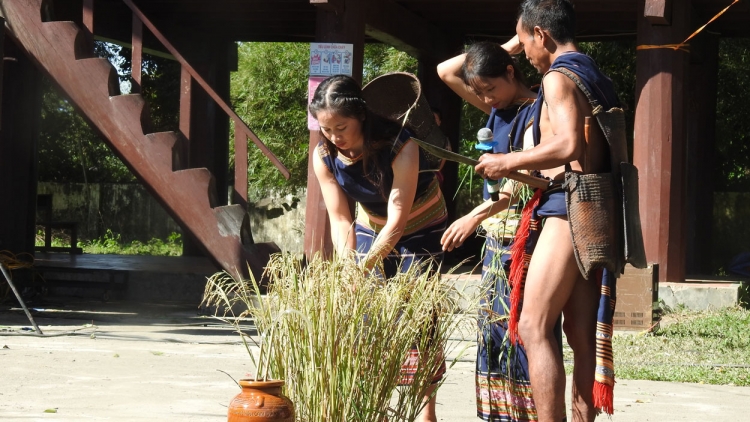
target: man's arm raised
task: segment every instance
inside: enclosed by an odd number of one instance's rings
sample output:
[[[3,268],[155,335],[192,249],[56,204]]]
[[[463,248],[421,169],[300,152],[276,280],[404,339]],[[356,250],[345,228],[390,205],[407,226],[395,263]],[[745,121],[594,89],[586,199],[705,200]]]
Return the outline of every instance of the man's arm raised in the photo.
[[[570,79],[558,72],[550,72],[543,80],[544,97],[547,110],[547,120],[542,112],[542,124],[543,139],[539,145],[529,150],[506,155],[500,154],[485,154],[481,156],[475,170],[484,177],[497,180],[507,175],[509,171],[520,170],[541,170],[555,168],[578,159],[583,150],[584,136],[584,117],[586,113],[582,108],[578,98],[578,88]],[[552,133],[546,139],[544,133]],[[549,125],[547,129],[543,128],[545,124]]]

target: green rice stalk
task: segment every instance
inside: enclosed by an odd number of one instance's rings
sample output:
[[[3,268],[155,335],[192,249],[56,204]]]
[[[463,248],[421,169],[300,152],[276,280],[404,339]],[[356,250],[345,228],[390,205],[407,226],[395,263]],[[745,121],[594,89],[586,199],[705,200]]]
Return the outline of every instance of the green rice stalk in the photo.
[[[257,359],[243,336],[243,341],[257,370],[256,379],[285,379],[285,393],[294,403],[299,421],[401,421],[414,421],[423,407],[423,396],[445,355],[461,357],[453,352],[457,344],[447,342],[454,331],[472,313],[458,314],[458,302],[476,304],[477,298],[466,297],[448,280],[443,280],[438,273],[416,265],[388,280],[377,276],[377,271],[367,272],[351,257],[338,257],[329,261],[314,257],[304,268],[297,258],[287,253],[272,256],[265,274],[270,283],[267,294],[262,297],[256,280],[240,280],[225,273],[217,273],[208,280],[204,300],[205,304],[222,306],[216,312],[239,330],[239,318],[228,318],[238,312],[240,317],[252,316],[261,336]],[[413,344],[419,349],[420,362],[411,385],[399,386],[401,366]]]

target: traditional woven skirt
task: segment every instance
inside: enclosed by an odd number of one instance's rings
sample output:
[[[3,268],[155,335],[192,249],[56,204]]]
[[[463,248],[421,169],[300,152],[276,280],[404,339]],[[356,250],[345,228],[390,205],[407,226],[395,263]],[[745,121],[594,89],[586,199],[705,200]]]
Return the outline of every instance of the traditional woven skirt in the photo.
[[[415,264],[419,264],[431,258],[435,266],[443,261],[444,254],[440,241],[446,227],[445,222],[433,226],[427,227],[407,236],[403,236],[395,246],[393,252],[383,260],[384,277],[389,278],[394,276],[400,271],[405,271]],[[377,235],[373,230],[357,222],[355,230],[357,242],[357,259],[363,259],[371,248]],[[414,346],[410,351],[401,369],[400,385],[408,385],[412,383],[415,374],[419,366],[419,350]],[[433,383],[440,382],[446,371],[446,363],[442,359],[433,378]]]
[[[522,344],[513,344],[508,337],[508,320],[510,313],[510,299],[511,289],[507,280],[510,270],[510,245],[503,245],[502,240],[488,236],[486,241],[482,275],[483,285],[490,287],[487,298],[481,309],[479,316],[479,332],[476,369],[477,417],[487,421],[520,422],[537,420],[537,414],[532,395],[526,351]],[[565,215],[564,193],[558,190],[550,192],[544,196],[535,210],[535,218],[542,218],[550,216]],[[526,245],[532,252],[541,231],[531,230]],[[561,319],[557,320],[554,331],[562,355],[562,342]]]
[[[503,246],[502,241],[488,236],[486,243],[482,274],[482,279],[485,286],[492,286],[479,314],[479,332],[475,379],[476,383],[476,392],[477,416],[486,421],[537,421],[537,415],[533,400],[528,370],[528,363],[525,350],[522,345],[512,346],[506,335],[509,310],[510,289],[506,280],[506,265],[509,255],[507,246]]]

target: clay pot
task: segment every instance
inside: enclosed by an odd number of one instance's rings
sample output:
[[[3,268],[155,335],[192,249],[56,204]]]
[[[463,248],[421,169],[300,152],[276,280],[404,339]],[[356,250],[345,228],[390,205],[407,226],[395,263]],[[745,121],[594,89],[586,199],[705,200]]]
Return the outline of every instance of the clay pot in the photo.
[[[230,403],[228,411],[228,422],[294,422],[295,416],[293,404],[288,398],[281,393],[281,388],[284,384],[284,380],[266,381],[239,380],[242,390]]]

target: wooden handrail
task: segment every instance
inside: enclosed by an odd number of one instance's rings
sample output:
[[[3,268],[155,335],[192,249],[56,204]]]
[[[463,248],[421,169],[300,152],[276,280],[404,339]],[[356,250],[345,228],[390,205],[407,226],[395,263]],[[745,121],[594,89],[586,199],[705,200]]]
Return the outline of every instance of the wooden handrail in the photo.
[[[189,74],[230,118],[235,123],[235,184],[237,181],[238,171],[243,168],[245,172],[243,180],[247,181],[247,147],[238,145],[240,137],[236,133],[241,132],[246,138],[250,138],[269,160],[273,163],[287,180],[290,176],[290,172],[283,164],[232,109],[201,76],[142,12],[137,7],[131,0],[122,0],[133,12],[135,22],[136,18],[151,31],[151,32],[157,39],[175,58]],[[237,151],[245,151],[244,160],[237,160]],[[239,192],[243,199],[247,200],[247,187]],[[242,174],[238,177],[242,180]]]

